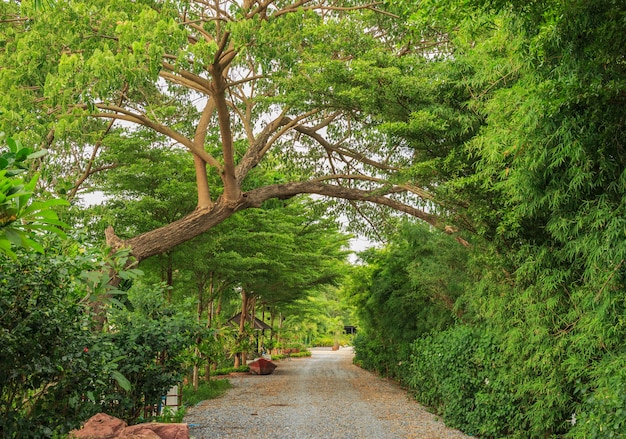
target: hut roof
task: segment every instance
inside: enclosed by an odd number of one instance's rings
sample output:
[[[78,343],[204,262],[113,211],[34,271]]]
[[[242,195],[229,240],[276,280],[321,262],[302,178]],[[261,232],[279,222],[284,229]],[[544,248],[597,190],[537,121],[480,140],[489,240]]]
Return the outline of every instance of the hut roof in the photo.
[[[268,325],[261,320],[255,317],[253,325],[253,329],[258,330],[270,330],[273,328],[272,327]],[[228,321],[236,325],[240,324],[241,317],[241,313],[239,313],[229,319]]]

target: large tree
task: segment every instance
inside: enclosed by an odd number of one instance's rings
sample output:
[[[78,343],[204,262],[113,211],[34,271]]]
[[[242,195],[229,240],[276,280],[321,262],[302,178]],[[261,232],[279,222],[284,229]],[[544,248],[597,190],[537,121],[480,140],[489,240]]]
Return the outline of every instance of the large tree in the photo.
[[[406,100],[419,107],[427,97],[404,96],[403,88],[411,84],[394,82],[417,65],[427,68],[428,60],[442,43],[436,36],[427,45],[423,36],[402,27],[404,10],[384,10],[380,2],[338,0],[256,1],[152,1],[92,0],[57,2],[53,9],[35,8],[31,2],[2,3],[7,49],[2,53],[3,89],[10,81],[12,92],[2,102],[19,99],[21,105],[4,124],[5,129],[31,129],[56,155],[56,162],[73,171],[73,178],[48,175],[48,183],[64,186],[72,196],[96,173],[119,165],[106,152],[109,147],[151,135],[151,148],[185,148],[194,164],[196,189],[198,205],[184,217],[162,227],[122,240],[110,228],[106,236],[111,247],[128,246],[138,261],[166,251],[206,231],[242,209],[261,206],[266,200],[310,193],[356,202],[366,201],[412,215],[439,227],[442,223],[432,212],[432,196],[422,187],[403,183],[402,175],[416,154],[412,146],[395,142],[375,129],[378,121],[365,110],[387,108],[405,119],[409,112]],[[258,184],[249,176],[256,166],[281,169],[281,178],[270,184]]]

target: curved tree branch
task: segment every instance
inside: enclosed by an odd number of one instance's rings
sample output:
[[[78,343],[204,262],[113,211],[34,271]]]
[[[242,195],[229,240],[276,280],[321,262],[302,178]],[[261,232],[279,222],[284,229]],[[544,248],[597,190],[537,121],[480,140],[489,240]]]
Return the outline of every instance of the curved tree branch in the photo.
[[[339,148],[329,142],[320,134],[319,134],[315,128],[307,127],[303,125],[296,125],[293,129],[313,139],[328,151],[336,152],[336,153],[353,158],[363,163],[374,167],[378,169],[393,171],[397,171],[400,169],[369,159],[362,154],[347,148]]]
[[[369,202],[389,207],[397,211],[404,212],[448,233],[455,233],[453,229],[445,227],[437,216],[396,200],[381,195],[375,191],[369,191],[329,184],[318,181],[307,181],[273,185],[258,188],[242,194],[238,200],[230,200],[224,197],[220,197],[212,208],[198,208],[184,218],[157,229],[137,236],[126,241],[116,241],[117,245],[130,248],[134,257],[139,261],[166,251],[203,233],[227,219],[236,212],[250,208],[258,208],[266,201],[273,198],[286,199],[301,194],[313,194],[355,201]]]
[[[333,175],[329,175],[316,178],[312,181],[343,180],[341,179],[352,180],[368,181],[388,185],[390,183],[382,179],[375,177],[359,174],[335,174]],[[393,184],[393,186],[403,191],[410,192],[425,200],[434,200],[434,196],[423,189],[413,185],[407,184]]]
[[[193,141],[169,127],[153,121],[144,115],[132,112],[124,108],[112,105],[102,104],[95,104],[95,107],[106,112],[90,114],[91,117],[107,118],[123,120],[142,125],[168,137],[188,148],[193,153],[202,158],[208,164],[214,167],[220,172],[222,171],[222,165],[202,148],[197,148]],[[87,105],[81,104],[73,107],[87,110]]]

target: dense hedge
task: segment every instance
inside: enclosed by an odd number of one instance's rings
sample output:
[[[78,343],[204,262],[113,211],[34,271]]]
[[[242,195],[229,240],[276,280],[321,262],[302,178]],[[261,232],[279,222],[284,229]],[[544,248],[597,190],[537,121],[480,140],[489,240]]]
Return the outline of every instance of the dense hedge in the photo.
[[[421,402],[432,407],[441,414],[449,425],[473,435],[484,437],[503,437],[517,430],[519,408],[515,405],[513,384],[505,368],[501,363],[498,346],[493,337],[486,330],[459,325],[442,332],[418,339],[411,346],[413,353],[407,380],[417,399]]]
[[[387,117],[389,133],[410,145],[421,159],[410,182],[433,192],[441,212],[448,214],[445,228],[471,247],[465,264],[452,264],[455,242],[446,243],[431,229],[429,238],[401,229],[385,249],[365,259],[370,266],[354,292],[364,328],[356,350],[359,363],[409,383],[421,401],[432,406],[448,423],[482,437],[547,438],[626,438],[626,323],[626,150],[626,64],[624,60],[626,3],[614,0],[557,1],[423,0],[412,18],[417,26],[445,33],[453,49],[451,57],[442,57],[440,84],[432,103],[427,94],[411,107],[412,115],[401,121]],[[466,124],[463,137],[454,138],[454,120],[472,120],[481,126]],[[444,128],[430,140],[422,120],[436,121]],[[396,368],[406,357],[406,345],[412,346],[411,370]],[[405,338],[397,333],[396,328],[408,328]],[[430,316],[446,324],[435,325]],[[432,109],[433,102],[446,107]],[[445,90],[457,92],[452,98]]]

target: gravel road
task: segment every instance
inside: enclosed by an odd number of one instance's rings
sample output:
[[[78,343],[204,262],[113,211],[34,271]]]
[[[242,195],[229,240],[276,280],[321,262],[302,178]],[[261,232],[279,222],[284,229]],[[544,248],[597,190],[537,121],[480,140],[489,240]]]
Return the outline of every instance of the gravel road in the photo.
[[[224,396],[213,400],[205,401],[189,409],[184,421],[190,424],[190,435],[192,439],[244,438],[379,439],[460,439],[469,437],[458,431],[448,428],[433,415],[407,396],[406,392],[390,381],[382,379],[352,364],[353,352],[351,348],[343,348],[338,351],[327,349],[314,349],[312,357],[279,361],[273,374],[261,376],[245,374],[229,378],[233,386]]]

